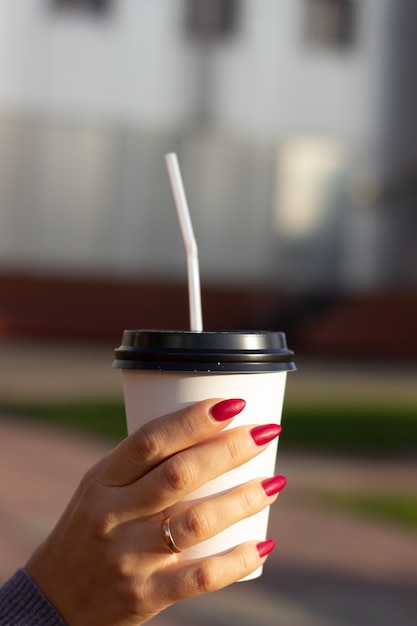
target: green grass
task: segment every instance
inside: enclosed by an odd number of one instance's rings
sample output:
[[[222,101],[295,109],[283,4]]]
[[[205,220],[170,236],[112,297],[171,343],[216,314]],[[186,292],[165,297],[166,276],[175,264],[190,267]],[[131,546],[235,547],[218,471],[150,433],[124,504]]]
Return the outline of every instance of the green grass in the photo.
[[[365,454],[369,456],[406,455],[417,454],[417,406],[395,406],[372,404],[334,404],[324,405],[314,403],[306,406],[290,404],[284,406],[282,446],[289,450],[296,448],[304,450],[349,454]],[[0,407],[10,414],[31,418],[80,432],[91,434],[117,441],[126,435],[124,406],[122,402],[97,402],[93,403],[62,403],[50,404],[44,403],[16,404]]]
[[[308,449],[350,454],[385,455],[417,454],[417,405],[407,405],[351,404],[346,404],[312,404],[308,406],[289,405],[284,407],[283,420],[283,441],[287,447],[295,446]]]
[[[417,495],[391,494],[352,494],[330,493],[323,493],[314,496],[314,500],[322,506],[335,510],[346,511],[375,519],[380,519],[405,526],[417,531]]]
[[[49,423],[61,428],[81,433],[93,435],[114,441],[118,441],[126,436],[126,427],[124,405],[120,402],[95,402],[93,403],[50,403],[10,404],[0,407],[9,415],[34,419],[44,423]]]

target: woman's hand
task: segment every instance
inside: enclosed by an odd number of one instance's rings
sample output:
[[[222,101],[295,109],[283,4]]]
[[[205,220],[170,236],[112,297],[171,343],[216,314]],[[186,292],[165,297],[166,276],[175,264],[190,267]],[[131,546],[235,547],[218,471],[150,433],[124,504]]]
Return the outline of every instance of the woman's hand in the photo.
[[[251,573],[262,564],[273,547],[273,542],[248,542],[223,555],[192,562],[179,561],[166,545],[162,529],[167,509],[183,497],[209,480],[248,461],[264,450],[270,440],[279,435],[280,427],[276,425],[235,428],[221,432],[244,407],[244,400],[207,400],[150,422],[128,437],[86,474],[53,532],[37,550],[26,565],[27,570],[70,626],[138,625],[146,621],[174,602],[224,587]],[[234,523],[257,512],[272,503],[285,483],[283,477],[254,480],[228,493],[198,504],[171,517],[170,528],[176,545],[182,550],[214,535]]]

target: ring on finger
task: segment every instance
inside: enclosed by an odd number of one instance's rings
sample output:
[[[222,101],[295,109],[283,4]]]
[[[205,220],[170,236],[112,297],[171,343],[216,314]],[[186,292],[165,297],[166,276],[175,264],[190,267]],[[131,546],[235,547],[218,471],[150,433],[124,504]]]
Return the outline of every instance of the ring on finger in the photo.
[[[181,551],[176,544],[173,538],[170,526],[170,516],[167,516],[162,523],[162,528],[164,542],[172,554],[180,553]]]

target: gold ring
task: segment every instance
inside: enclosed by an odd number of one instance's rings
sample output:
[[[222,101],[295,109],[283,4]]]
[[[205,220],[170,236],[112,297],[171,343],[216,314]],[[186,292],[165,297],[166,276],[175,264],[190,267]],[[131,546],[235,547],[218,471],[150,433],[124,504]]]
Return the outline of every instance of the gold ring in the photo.
[[[164,541],[169,550],[173,553],[180,553],[181,551],[176,545],[171,533],[170,524],[170,517],[165,518],[162,524],[162,529]]]

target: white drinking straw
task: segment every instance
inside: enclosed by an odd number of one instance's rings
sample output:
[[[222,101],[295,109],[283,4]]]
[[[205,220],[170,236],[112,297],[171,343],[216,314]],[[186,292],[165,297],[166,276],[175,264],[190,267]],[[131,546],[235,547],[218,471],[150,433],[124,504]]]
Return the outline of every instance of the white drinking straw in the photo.
[[[198,251],[191,220],[179,166],[177,155],[174,153],[167,153],[165,157],[167,167],[177,211],[187,256],[190,327],[192,331],[201,332],[203,328],[201,302]]]

